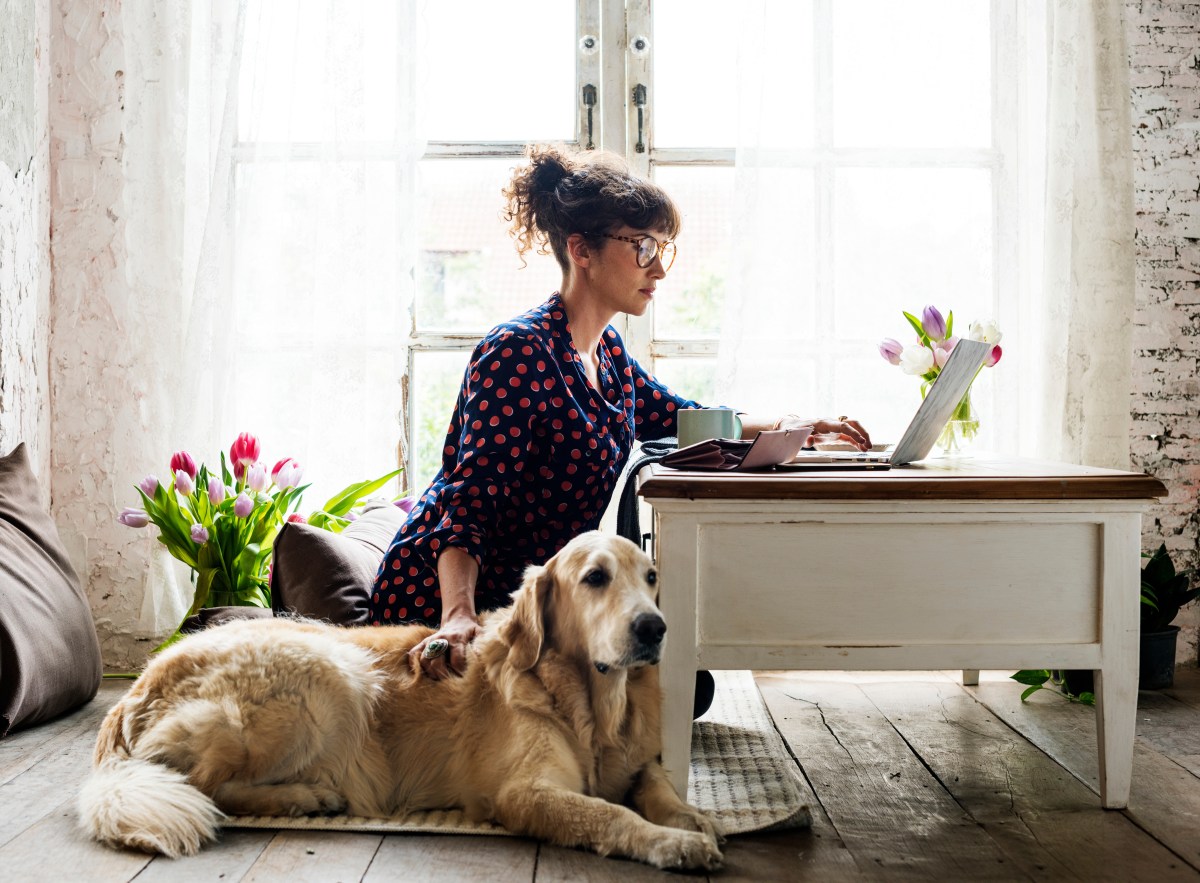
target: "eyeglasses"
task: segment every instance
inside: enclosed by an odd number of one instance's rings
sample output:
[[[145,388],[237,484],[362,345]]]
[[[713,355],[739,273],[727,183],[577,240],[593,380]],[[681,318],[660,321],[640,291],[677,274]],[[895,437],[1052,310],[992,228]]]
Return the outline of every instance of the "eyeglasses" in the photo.
[[[677,249],[674,241],[659,242],[654,236],[647,234],[637,237],[633,237],[604,233],[599,235],[608,238],[633,243],[636,247],[638,266],[643,269],[650,267],[656,258],[661,258],[664,273],[669,270],[675,258]]]

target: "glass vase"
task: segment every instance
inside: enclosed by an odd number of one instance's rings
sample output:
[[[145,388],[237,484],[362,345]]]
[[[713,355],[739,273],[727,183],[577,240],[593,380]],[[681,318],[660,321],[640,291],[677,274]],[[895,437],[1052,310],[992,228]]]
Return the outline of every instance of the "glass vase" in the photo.
[[[980,426],[979,421],[973,409],[969,389],[942,431],[936,443],[946,457],[962,453],[963,448],[977,436]]]

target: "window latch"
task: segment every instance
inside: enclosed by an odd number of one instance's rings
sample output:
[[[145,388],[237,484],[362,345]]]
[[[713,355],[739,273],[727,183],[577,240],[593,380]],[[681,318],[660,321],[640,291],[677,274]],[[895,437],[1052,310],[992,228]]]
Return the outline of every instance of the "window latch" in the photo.
[[[594,150],[595,148],[593,137],[593,108],[597,100],[597,88],[592,84],[587,84],[582,87],[582,101],[586,109],[587,141],[585,150]]]
[[[644,125],[644,108],[647,102],[647,87],[643,84],[637,84],[633,90],[633,101],[637,109],[638,140],[635,146],[635,152],[644,153],[646,148],[645,147],[643,131]]]

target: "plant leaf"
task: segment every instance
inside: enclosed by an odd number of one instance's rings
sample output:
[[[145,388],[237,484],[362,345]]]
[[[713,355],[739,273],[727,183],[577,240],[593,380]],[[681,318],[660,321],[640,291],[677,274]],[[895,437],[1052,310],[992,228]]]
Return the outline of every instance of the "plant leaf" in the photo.
[[[337,516],[345,515],[358,501],[381,488],[389,481],[401,473],[403,468],[399,468],[375,480],[355,483],[348,486],[328,500],[322,508],[327,513]]]
[[[916,332],[922,342],[928,342],[928,337],[923,328],[921,321],[912,314],[902,310],[904,316]]]
[[[1163,586],[1175,578],[1176,572],[1164,542],[1154,553],[1142,571],[1142,580],[1148,582],[1155,587]]]
[[[1041,685],[1051,678],[1049,670],[1043,669],[1041,670],[1019,670],[1009,677],[1019,683],[1029,685]]]

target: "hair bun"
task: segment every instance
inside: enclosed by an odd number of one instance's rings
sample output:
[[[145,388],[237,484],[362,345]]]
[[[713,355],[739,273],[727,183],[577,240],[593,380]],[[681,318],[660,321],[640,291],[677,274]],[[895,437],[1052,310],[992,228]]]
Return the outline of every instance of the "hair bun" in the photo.
[[[541,146],[531,150],[529,156],[532,167],[530,177],[531,190],[535,192],[553,192],[561,181],[573,174],[575,163],[561,150],[554,146]]]

